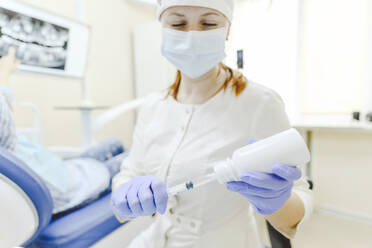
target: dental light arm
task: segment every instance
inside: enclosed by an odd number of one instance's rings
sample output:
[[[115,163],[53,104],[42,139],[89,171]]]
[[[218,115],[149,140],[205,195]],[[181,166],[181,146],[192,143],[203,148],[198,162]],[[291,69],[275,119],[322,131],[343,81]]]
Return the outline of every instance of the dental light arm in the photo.
[[[103,114],[95,120],[94,121],[92,131],[93,129],[93,134],[97,133],[112,122],[121,116],[130,112],[131,111],[135,110],[140,107],[144,103],[146,98],[140,98],[135,100],[128,102],[122,104],[109,110]]]

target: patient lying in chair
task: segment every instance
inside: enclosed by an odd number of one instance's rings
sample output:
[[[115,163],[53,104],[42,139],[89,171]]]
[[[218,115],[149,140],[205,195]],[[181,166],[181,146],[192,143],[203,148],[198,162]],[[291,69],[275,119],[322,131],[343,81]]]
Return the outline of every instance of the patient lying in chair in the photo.
[[[16,70],[18,63],[15,59],[15,50],[10,50],[9,55],[0,59],[0,146],[12,152],[29,166],[34,172],[40,176],[48,188],[52,196],[54,205],[53,215],[77,208],[97,198],[109,189],[111,178],[119,171],[122,160],[126,157],[126,153],[120,141],[113,139],[107,140],[89,149],[78,157],[70,160],[63,160],[55,154],[49,151],[41,145],[33,143],[25,137],[16,133],[16,127],[12,111],[12,92],[6,85],[8,81],[8,77]]]

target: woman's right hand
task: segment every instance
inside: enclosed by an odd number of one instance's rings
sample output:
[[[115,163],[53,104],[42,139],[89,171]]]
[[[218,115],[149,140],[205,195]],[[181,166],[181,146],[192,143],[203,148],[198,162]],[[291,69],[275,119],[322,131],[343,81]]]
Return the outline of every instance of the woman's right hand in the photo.
[[[165,183],[157,177],[150,175],[140,176],[135,178],[121,186],[121,187],[112,193],[111,199],[112,207],[115,213],[120,217],[126,219],[133,219],[140,216],[150,216],[157,212],[164,214],[166,210],[168,199],[167,187]]]
[[[0,84],[7,84],[8,82],[9,77],[18,69],[20,63],[15,57],[16,50],[14,48],[10,48],[9,51],[8,55],[1,58],[0,59]]]

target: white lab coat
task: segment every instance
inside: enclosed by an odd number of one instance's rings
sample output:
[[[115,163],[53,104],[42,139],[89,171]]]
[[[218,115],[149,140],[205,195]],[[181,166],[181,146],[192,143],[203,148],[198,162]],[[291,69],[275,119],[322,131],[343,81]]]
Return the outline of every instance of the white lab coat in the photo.
[[[230,88],[223,90],[203,104],[199,105],[181,104],[172,97],[166,97],[165,91],[152,95],[140,111],[133,138],[133,144],[128,158],[124,161],[120,173],[114,178],[113,191],[136,176],[148,174],[156,175],[166,182],[168,186],[173,186],[203,175],[213,161],[223,160],[231,156],[235,150],[247,144],[249,138],[261,139],[291,128],[285,112],[282,100],[275,92],[257,84],[250,82],[240,96],[236,97]],[[176,197],[169,198],[166,215],[156,214],[154,223],[140,234],[131,244],[129,248],[213,248],[256,248],[261,247],[254,217],[248,200],[239,194],[227,190],[225,186],[216,182],[207,185],[182,194]],[[312,196],[305,179],[296,182],[294,190],[302,200],[305,207],[306,217],[310,214],[312,205]],[[293,237],[294,233],[283,233],[289,237]]]

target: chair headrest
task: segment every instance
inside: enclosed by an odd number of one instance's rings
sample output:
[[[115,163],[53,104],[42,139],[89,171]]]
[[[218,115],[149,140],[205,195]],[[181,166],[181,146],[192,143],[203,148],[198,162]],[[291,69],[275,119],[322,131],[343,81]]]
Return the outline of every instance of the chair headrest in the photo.
[[[52,198],[49,191],[43,182],[38,175],[33,172],[24,162],[19,159],[13,154],[6,150],[0,147],[0,173],[9,179],[21,188],[29,198],[32,202],[38,214],[39,220],[39,225],[37,230],[33,237],[23,245],[26,246],[32,242],[49,223],[52,215],[53,205]]]

